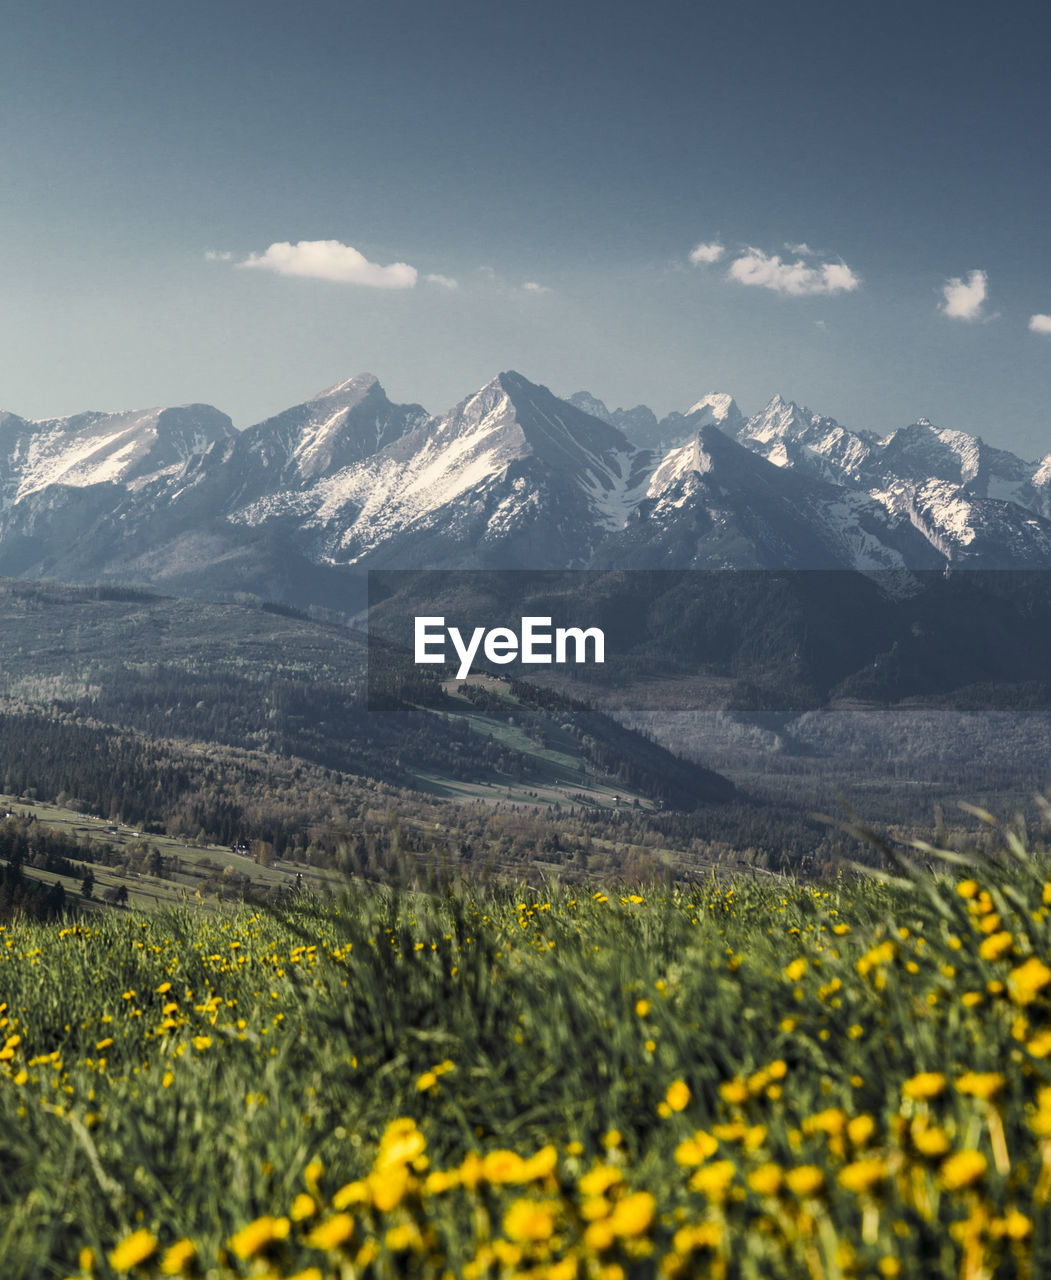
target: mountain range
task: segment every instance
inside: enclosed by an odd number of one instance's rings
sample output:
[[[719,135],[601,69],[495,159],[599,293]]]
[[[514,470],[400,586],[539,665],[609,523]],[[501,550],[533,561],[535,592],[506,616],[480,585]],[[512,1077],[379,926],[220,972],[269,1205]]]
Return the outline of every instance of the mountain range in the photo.
[[[342,607],[349,573],[371,568],[511,568],[1042,569],[1051,567],[1051,456],[1030,463],[965,432],[939,428],[922,418],[885,436],[849,428],[779,396],[748,418],[728,394],[713,393],[660,420],[646,406],[612,410],[587,391],[561,398],[517,373],[505,371],[443,415],[431,416],[419,404],[393,404],[372,374],[352,378],[242,432],[219,410],[203,404],[35,421],[0,412],[0,576],[143,584],[175,593],[232,598],[244,593],[289,603]]]

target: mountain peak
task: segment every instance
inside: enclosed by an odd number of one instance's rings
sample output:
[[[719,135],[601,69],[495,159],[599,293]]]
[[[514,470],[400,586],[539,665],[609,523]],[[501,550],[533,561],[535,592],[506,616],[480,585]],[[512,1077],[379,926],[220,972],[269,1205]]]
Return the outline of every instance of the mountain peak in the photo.
[[[327,402],[334,407],[338,405],[344,408],[349,408],[361,402],[373,389],[378,389],[382,394],[382,389],[376,376],[368,372],[364,372],[331,386],[311,396],[307,403]]]
[[[685,417],[717,425],[729,431],[735,430],[745,421],[734,398],[726,393],[709,393],[693,404],[686,412]]]

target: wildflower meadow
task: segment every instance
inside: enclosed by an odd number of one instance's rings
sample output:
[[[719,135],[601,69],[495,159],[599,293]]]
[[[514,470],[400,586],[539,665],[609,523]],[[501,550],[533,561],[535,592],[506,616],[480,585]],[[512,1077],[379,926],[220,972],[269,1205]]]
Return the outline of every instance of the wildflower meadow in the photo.
[[[775,877],[583,890],[446,884],[425,892],[353,885],[340,900],[301,899],[281,911],[102,913],[62,927],[13,924],[0,933],[0,1271],[6,1277],[251,1277],[290,1280],[420,1277],[451,1280],[633,1280],[637,1277],[1037,1277],[1051,1273],[1051,887],[1045,863],[1011,836],[994,855],[933,857],[934,868],[883,880],[851,875],[822,885]]]

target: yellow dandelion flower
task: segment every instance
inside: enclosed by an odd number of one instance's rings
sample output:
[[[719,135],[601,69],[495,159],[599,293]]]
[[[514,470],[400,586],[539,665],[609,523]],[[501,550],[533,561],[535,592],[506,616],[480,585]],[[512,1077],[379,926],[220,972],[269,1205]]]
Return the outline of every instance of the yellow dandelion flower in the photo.
[[[979,955],[985,960],[997,960],[1012,949],[1013,943],[1013,935],[1007,931],[998,931],[985,938],[979,947]]]
[[[791,982],[798,982],[805,974],[807,970],[807,960],[801,957],[796,959],[783,969],[783,976]]]
[[[425,1092],[435,1087],[438,1082],[438,1076],[432,1069],[420,1074],[415,1083],[416,1090],[421,1092]]]
[[[432,1195],[442,1194],[454,1188],[460,1184],[459,1172],[455,1170],[440,1171],[436,1170],[428,1174],[424,1184],[424,1188],[427,1194]]]
[[[149,1229],[141,1228],[124,1238],[109,1254],[109,1263],[115,1271],[128,1271],[152,1256],[158,1247],[157,1239]]]
[[[781,1059],[777,1059],[770,1063],[766,1070],[772,1080],[779,1081],[784,1079],[787,1074],[787,1063]]]
[[[818,1167],[809,1164],[795,1167],[788,1171],[785,1179],[789,1188],[796,1197],[803,1198],[815,1195],[824,1184],[824,1175]]]
[[[682,1112],[689,1103],[692,1095],[689,1087],[683,1080],[676,1080],[669,1085],[665,1097],[668,1107],[675,1112]]]
[[[357,1180],[345,1185],[336,1192],[332,1199],[332,1205],[338,1212],[355,1205],[368,1203],[370,1197],[368,1185],[364,1180]]]
[[[858,1194],[870,1191],[882,1181],[886,1174],[886,1166],[884,1160],[873,1158],[853,1162],[846,1165],[839,1171],[838,1180],[846,1189]]]
[[[1028,1042],[1026,1047],[1031,1055],[1040,1058],[1044,1058],[1051,1055],[1051,1029],[1037,1034]]]
[[[503,1185],[516,1184],[525,1181],[525,1160],[515,1152],[507,1149],[500,1149],[487,1154],[482,1160],[482,1175],[485,1180],[495,1185]]]
[[[290,1228],[290,1220],[286,1217],[276,1217],[268,1215],[259,1218],[248,1224],[229,1238],[228,1245],[239,1258],[247,1259],[264,1250],[272,1243],[287,1238]]]
[[[971,990],[961,994],[960,999],[962,1004],[967,1008],[972,1008],[982,1003],[984,996],[979,992]]]
[[[524,1162],[523,1174],[526,1181],[538,1181],[548,1177],[556,1171],[558,1163],[558,1150],[553,1144],[547,1144]]]
[[[903,1097],[915,1100],[929,1100],[940,1095],[945,1089],[947,1085],[947,1078],[942,1072],[921,1072],[906,1080],[901,1088]]]
[[[323,1275],[321,1269],[316,1266],[311,1266],[288,1277],[287,1280],[323,1280]]]
[[[377,1170],[410,1163],[426,1149],[426,1138],[417,1128],[414,1119],[402,1117],[389,1123],[382,1136],[375,1164]]]
[[[721,1224],[713,1222],[705,1222],[686,1229],[690,1233],[689,1246],[691,1251],[703,1249],[714,1250],[718,1249],[722,1242],[724,1232]]]
[[[384,1239],[386,1247],[393,1252],[402,1252],[418,1248],[422,1243],[422,1238],[419,1228],[415,1222],[409,1221],[390,1228],[386,1233]]]
[[[958,895],[966,899],[973,899],[979,892],[980,886],[976,880],[972,879],[968,879],[958,883],[956,890]]]
[[[718,1149],[718,1142],[715,1137],[699,1129],[691,1138],[679,1143],[674,1152],[674,1159],[680,1165],[687,1167],[700,1165]]]
[[[90,1272],[94,1269],[95,1263],[95,1250],[89,1246],[84,1246],[79,1250],[78,1261],[81,1270],[85,1272]]]
[[[1032,1002],[1051,981],[1051,969],[1036,956],[1032,956],[1010,973],[1007,980],[1007,986],[1011,999],[1019,1004],[1026,1005]]]
[[[1043,1137],[1051,1137],[1051,1086],[1044,1086],[1039,1089],[1037,1099],[1037,1110],[1030,1120],[1030,1126],[1037,1135]]]
[[[976,1072],[970,1071],[956,1079],[955,1085],[958,1092],[985,1100],[989,1099],[1003,1087],[1006,1081],[1002,1074],[994,1072]]]
[[[635,1005],[635,1012],[638,1017],[643,1018],[647,1016],[650,1010],[651,1006],[649,1001],[645,999],[639,999]]]
[[[593,1253],[600,1253],[610,1248],[615,1238],[609,1219],[601,1219],[590,1223],[584,1231],[584,1242],[587,1249]]]
[[[614,1185],[622,1181],[623,1175],[619,1169],[610,1165],[598,1164],[580,1178],[577,1184],[579,1191],[585,1196],[589,1197],[602,1195]]]
[[[167,1249],[160,1263],[161,1274],[167,1276],[177,1276],[183,1274],[189,1267],[196,1255],[196,1248],[192,1241],[187,1238],[182,1238]]]
[[[303,1221],[316,1213],[317,1207],[313,1197],[305,1193],[296,1194],[288,1214],[293,1221],[298,1222]]]
[[[930,1158],[937,1158],[946,1154],[949,1150],[951,1145],[948,1134],[942,1129],[936,1126],[919,1125],[914,1123],[911,1130],[912,1141],[918,1151],[923,1155]]]
[[[579,1207],[580,1217],[585,1221],[589,1222],[608,1217],[612,1209],[612,1203],[604,1196],[594,1196],[584,1200]]]
[[[373,1205],[381,1212],[388,1212],[400,1203],[409,1187],[410,1175],[405,1166],[398,1166],[377,1170],[368,1175],[367,1183]]]
[[[354,1232],[354,1220],[348,1213],[337,1213],[314,1226],[306,1238],[306,1242],[310,1247],[321,1250],[332,1250],[350,1240]]]
[[[803,1132],[808,1134],[823,1133],[829,1136],[835,1136],[841,1133],[846,1125],[846,1114],[841,1108],[829,1108],[804,1119],[802,1123]]]
[[[1027,1215],[1017,1210],[1012,1210],[1002,1218],[994,1220],[992,1226],[993,1234],[999,1236],[1006,1236],[1010,1239],[1017,1241],[1027,1238],[1033,1228],[1033,1222]]]
[[[720,1084],[718,1091],[721,1098],[728,1103],[735,1105],[743,1104],[749,1097],[747,1085],[740,1077],[730,1081]]]
[[[199,1051],[203,1051],[212,1045],[213,1041],[211,1037],[206,1035],[198,1035],[193,1038],[194,1047]]]
[[[851,1119],[847,1125],[847,1133],[850,1140],[855,1146],[863,1146],[872,1139],[876,1129],[875,1121],[871,1115],[861,1114]]]
[[[508,1239],[521,1243],[535,1242],[549,1239],[554,1231],[554,1217],[550,1208],[535,1201],[521,1198],[512,1202],[503,1219],[503,1230]]]
[[[640,1191],[629,1195],[617,1202],[609,1221],[614,1232],[619,1238],[642,1235],[648,1229],[654,1218],[656,1210],[656,1200],[650,1192]]]
[[[710,1200],[718,1202],[725,1198],[728,1188],[735,1175],[735,1167],[730,1160],[720,1160],[701,1167],[692,1175],[688,1184],[691,1189],[704,1195]]]
[[[758,1194],[766,1196],[776,1195],[780,1189],[783,1179],[783,1171],[776,1163],[766,1162],[758,1167],[748,1174],[747,1181],[749,1187]]]
[[[987,1170],[988,1162],[985,1156],[981,1152],[971,1149],[953,1154],[945,1159],[940,1168],[940,1176],[943,1187],[948,1190],[957,1190],[971,1185],[980,1179]]]

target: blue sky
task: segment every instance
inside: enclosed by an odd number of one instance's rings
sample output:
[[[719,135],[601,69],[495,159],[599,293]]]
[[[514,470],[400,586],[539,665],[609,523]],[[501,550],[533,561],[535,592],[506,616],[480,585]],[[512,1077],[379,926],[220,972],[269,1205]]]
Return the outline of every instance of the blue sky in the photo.
[[[887,430],[923,416],[1035,457],[1051,451],[1051,9],[1025,0],[1005,8],[963,3],[616,3],[329,3],[10,0],[0,50],[0,405],[26,416],[193,401],[214,402],[243,427],[361,370],[376,373],[392,398],[442,410],[510,367],[564,394],[585,387],[611,403],[682,409],[710,390],[730,391],[752,413],[777,391],[854,426]]]

